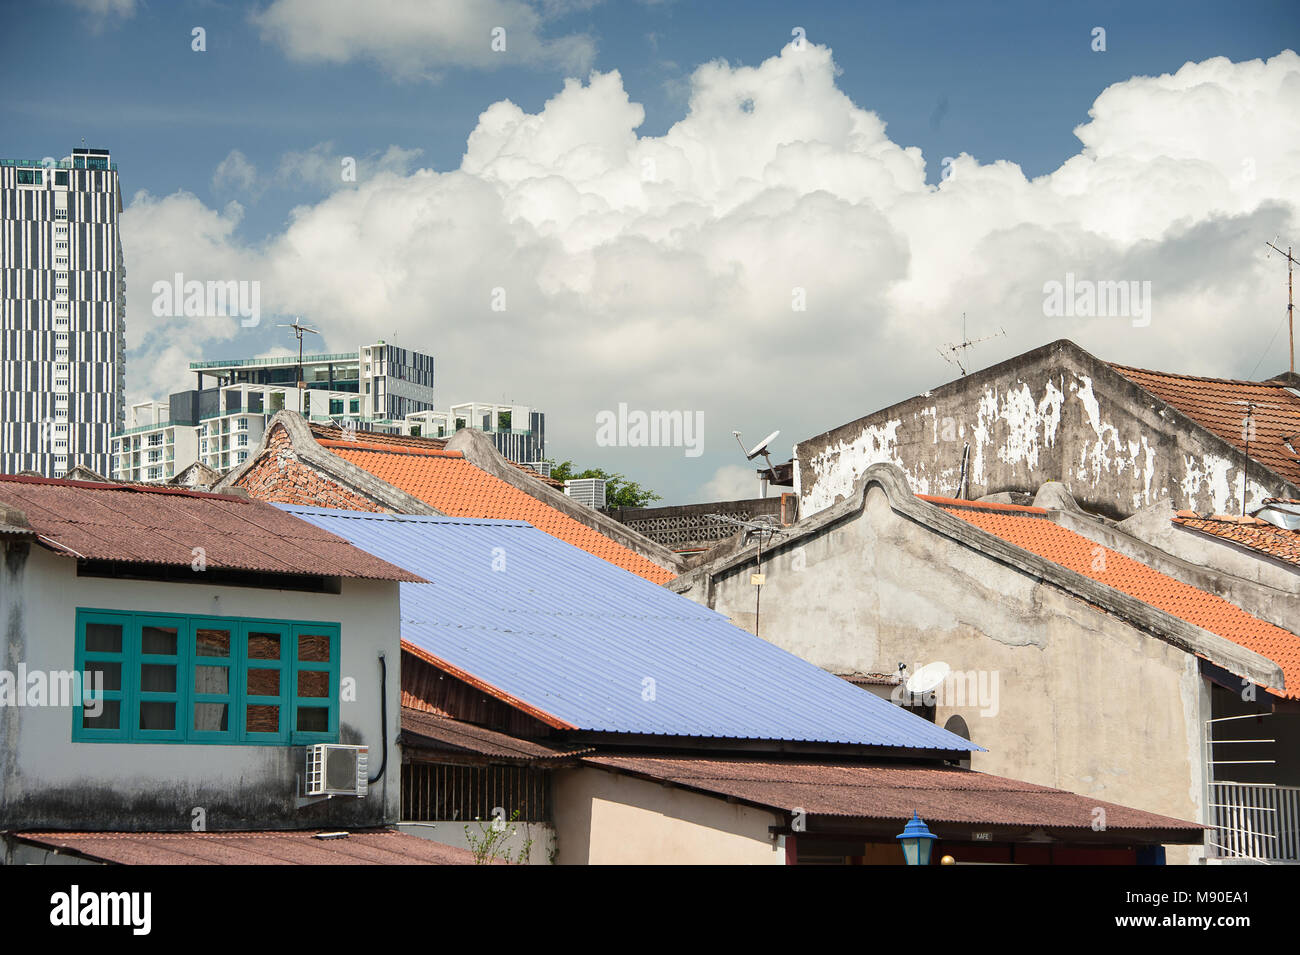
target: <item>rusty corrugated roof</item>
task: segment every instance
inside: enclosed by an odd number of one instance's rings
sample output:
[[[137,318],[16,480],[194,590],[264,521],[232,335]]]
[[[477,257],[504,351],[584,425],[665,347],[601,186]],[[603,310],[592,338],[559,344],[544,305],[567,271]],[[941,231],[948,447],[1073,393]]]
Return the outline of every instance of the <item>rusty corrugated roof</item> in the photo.
[[[961,823],[1058,829],[1091,829],[1097,817],[1094,809],[1103,808],[1107,830],[1158,830],[1182,833],[1188,843],[1201,841],[1203,828],[1197,824],[1061,790],[959,768],[737,758],[704,758],[689,756],[587,756],[582,762],[789,812],[799,807],[811,815],[896,820],[901,825],[916,812],[928,823]]]
[[[423,578],[367,553],[334,534],[300,520],[265,502],[171,487],[107,484],[0,474],[0,505],[20,511],[41,543],[62,556],[145,565],[191,567],[200,547],[207,568],[281,574],[303,574],[423,582]]]
[[[1196,377],[1129,367],[1111,363],[1111,367],[1126,378],[1174,407],[1205,428],[1245,453],[1249,434],[1249,456],[1293,484],[1300,484],[1300,442],[1300,397],[1280,381],[1258,382]],[[1248,413],[1253,421],[1253,430],[1246,423]],[[1288,438],[1295,450],[1286,447]]]
[[[317,839],[315,831],[195,832],[32,832],[16,834],[18,839],[50,849],[69,850],[95,860],[126,865],[438,865],[473,864],[473,855],[468,851],[388,829],[349,832],[346,838]]]
[[[1281,667],[1287,688],[1269,688],[1272,693],[1300,700],[1300,636],[1258,618],[1218,596],[1178,580],[1050,521],[1042,509],[1026,508],[1008,512],[1006,505],[991,505],[917,495],[952,514],[1024,550],[1090,578],[1185,621],[1269,658]]]
[[[418,748],[465,753],[496,759],[515,761],[554,760],[592,752],[592,747],[558,744],[525,739],[458,720],[404,706],[401,712],[401,730],[403,742]]]

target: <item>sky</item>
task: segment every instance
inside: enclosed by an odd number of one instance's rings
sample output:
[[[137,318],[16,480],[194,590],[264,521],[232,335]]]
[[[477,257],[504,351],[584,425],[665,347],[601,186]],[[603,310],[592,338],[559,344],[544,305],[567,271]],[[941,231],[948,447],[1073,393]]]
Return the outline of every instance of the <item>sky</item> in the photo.
[[[1262,378],[1287,369],[1286,265],[1263,244],[1300,242],[1300,2],[711,3],[574,0],[272,0],[251,4],[149,0],[56,0],[7,6],[0,56],[9,94],[0,103],[5,158],[63,157],[80,144],[109,148],[120,173],[128,296],[128,402],[192,386],[188,361],[291,353],[295,341],[278,323],[298,317],[322,329],[317,351],[340,352],[380,338],[436,356],[438,404],[506,400],[546,411],[548,457],[624,473],[676,503],[755,496],[758,485],[731,432],[749,443],[779,428],[772,454],[786,460],[794,443],[946,382],[960,373],[939,352],[950,341],[995,336],[967,350],[967,368],[984,367],[1062,337],[1116,363],[1221,377]],[[158,307],[155,283],[185,280],[258,283],[258,323],[232,315],[175,316]],[[598,423],[625,411],[676,411],[703,424],[702,440],[669,447],[618,446]],[[1083,282],[1136,283],[1123,316],[1051,307],[1049,290]]]

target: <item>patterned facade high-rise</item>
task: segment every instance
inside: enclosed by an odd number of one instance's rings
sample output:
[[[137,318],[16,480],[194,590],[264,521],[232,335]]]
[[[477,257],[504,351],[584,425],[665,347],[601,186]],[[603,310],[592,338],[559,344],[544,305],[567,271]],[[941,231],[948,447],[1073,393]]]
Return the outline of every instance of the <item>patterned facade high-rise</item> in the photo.
[[[119,232],[121,201],[117,170],[107,150],[78,148],[65,160],[0,160],[0,474],[33,470],[48,476],[60,476],[76,463],[106,475],[110,473],[110,435],[122,429],[125,418],[125,268]]]

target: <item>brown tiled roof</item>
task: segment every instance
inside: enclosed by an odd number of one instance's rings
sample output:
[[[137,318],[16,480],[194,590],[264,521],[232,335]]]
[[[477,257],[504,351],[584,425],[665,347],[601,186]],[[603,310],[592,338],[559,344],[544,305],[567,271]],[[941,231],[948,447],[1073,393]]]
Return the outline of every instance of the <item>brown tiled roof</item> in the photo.
[[[1052,788],[959,768],[735,758],[588,756],[584,762],[788,812],[796,806],[813,815],[892,820],[902,825],[915,811],[928,823],[961,823],[1060,829],[1092,829],[1098,806],[1105,810],[1106,829],[1171,830],[1185,834],[1189,841],[1200,841],[1203,828],[1196,824]]]
[[[1300,700],[1300,636],[1256,617],[1216,595],[1180,581],[1051,521],[1042,508],[1019,508],[1013,513],[1004,506],[917,496],[1022,549],[1092,579],[1266,657],[1282,668],[1286,688],[1269,688],[1273,693]]]
[[[1242,425],[1249,411],[1254,420],[1254,434],[1249,443],[1249,456],[1293,484],[1300,484],[1300,424],[1300,398],[1279,381],[1252,382],[1178,375],[1111,364],[1115,370],[1142,388],[1166,402],[1205,428],[1244,452],[1247,448]],[[1290,439],[1295,451],[1289,450],[1283,439]]]
[[[279,574],[303,574],[423,582],[423,578],[364,552],[347,541],[261,501],[170,487],[110,484],[0,475],[0,504],[21,511],[42,544],[64,556],[144,565],[190,567],[201,547],[207,568]]]
[[[127,865],[438,865],[473,864],[471,852],[388,829],[349,832],[346,838],[316,839],[317,831],[197,832],[34,832],[17,834],[18,839],[48,848],[69,850],[96,860]]]
[[[401,729],[403,742],[418,748],[464,753],[496,759],[515,761],[554,760],[591,752],[593,748],[562,745],[524,739],[462,721],[403,706],[401,713]]]
[[[1174,524],[1241,545],[1266,556],[1300,567],[1300,532],[1278,527],[1266,521],[1253,517],[1240,518],[1224,515],[1201,516],[1192,511],[1179,511],[1172,520]]]

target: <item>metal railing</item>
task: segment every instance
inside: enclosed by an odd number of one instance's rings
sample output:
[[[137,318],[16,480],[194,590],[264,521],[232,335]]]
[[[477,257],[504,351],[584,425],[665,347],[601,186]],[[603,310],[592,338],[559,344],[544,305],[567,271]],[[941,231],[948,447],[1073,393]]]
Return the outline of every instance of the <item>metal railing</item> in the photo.
[[[1224,782],[1210,783],[1210,818],[1215,828],[1210,835],[1209,856],[1213,858],[1253,860],[1260,862],[1300,862],[1300,787]]]
[[[264,358],[236,359],[224,361],[189,362],[189,369],[194,370],[217,368],[280,365],[297,365],[299,361],[298,356]],[[332,354],[304,355],[301,361],[304,365],[321,362],[352,360],[358,360],[358,352]]]

